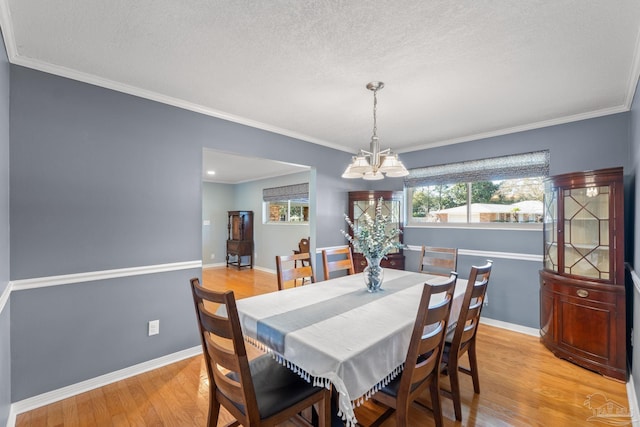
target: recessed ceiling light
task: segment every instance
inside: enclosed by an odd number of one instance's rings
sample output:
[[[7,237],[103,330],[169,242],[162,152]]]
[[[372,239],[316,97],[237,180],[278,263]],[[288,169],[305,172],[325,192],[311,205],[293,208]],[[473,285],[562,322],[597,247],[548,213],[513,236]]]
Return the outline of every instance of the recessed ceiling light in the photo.
[[[207,173],[207,175],[215,175],[215,171],[213,170],[208,170]]]

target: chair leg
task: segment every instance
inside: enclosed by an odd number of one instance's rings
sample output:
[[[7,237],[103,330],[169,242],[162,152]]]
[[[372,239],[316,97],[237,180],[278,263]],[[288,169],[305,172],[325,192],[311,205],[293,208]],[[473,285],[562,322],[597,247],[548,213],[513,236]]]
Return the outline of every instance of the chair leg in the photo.
[[[467,352],[469,360],[470,366],[470,371],[473,383],[475,393],[478,394],[480,393],[480,387],[477,361],[476,352],[475,339],[471,344]]]
[[[433,415],[435,422],[436,427],[443,427],[443,420],[441,403],[439,382],[435,378],[431,382],[430,387],[430,391]]]
[[[331,392],[327,390],[324,398],[319,404],[319,427],[331,427],[332,421],[331,406],[331,402],[332,396]]]
[[[209,400],[210,401],[209,406],[208,418],[207,427],[216,427],[218,423],[219,414],[220,410],[220,404],[214,396],[213,397],[214,390],[210,390],[210,394],[212,395]]]
[[[410,403],[408,399],[404,402],[396,402],[398,403],[403,403],[396,406],[396,427],[408,427],[408,412]]]
[[[454,407],[455,416],[457,421],[462,421],[461,409],[461,405],[460,388],[459,382],[458,361],[456,360],[454,361],[450,361],[449,367],[448,367],[451,389],[452,398]]]

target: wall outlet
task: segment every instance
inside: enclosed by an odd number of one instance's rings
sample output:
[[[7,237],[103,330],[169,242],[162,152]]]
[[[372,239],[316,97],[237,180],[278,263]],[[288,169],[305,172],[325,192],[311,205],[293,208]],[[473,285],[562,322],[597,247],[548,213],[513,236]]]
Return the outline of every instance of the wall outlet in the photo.
[[[215,259],[215,255],[213,252],[210,257],[211,257],[211,260]]]
[[[156,335],[159,334],[159,320],[148,321],[148,336]]]

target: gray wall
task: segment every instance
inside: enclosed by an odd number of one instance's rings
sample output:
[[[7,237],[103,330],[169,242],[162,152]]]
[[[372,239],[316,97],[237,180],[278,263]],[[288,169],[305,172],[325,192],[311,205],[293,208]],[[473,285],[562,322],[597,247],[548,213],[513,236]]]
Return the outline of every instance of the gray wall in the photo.
[[[202,192],[201,171],[203,147],[316,167],[315,180],[324,203],[314,207],[320,244],[333,244],[323,231],[341,228],[343,208],[333,213],[333,206],[346,205],[345,190],[351,185],[338,179],[350,156],[342,152],[67,79],[11,65],[11,243],[11,280],[15,280],[185,261],[202,260]],[[199,345],[188,287],[188,277],[201,274],[199,269],[12,292],[11,320],[12,401],[16,401],[187,348]],[[146,337],[146,321],[160,318],[161,335]],[[45,337],[54,344],[48,352],[36,351]],[[47,325],[47,335],[41,326]]]
[[[261,267],[275,271],[275,255],[292,254],[292,249],[296,248],[301,238],[310,236],[310,224],[263,224],[262,218],[263,214],[263,188],[274,187],[309,182],[310,178],[310,171],[233,185],[203,182],[203,220],[209,220],[210,225],[203,225],[203,265],[221,263],[226,262],[226,243],[228,236],[228,219],[227,210],[246,210],[254,212],[254,263],[256,267]],[[312,200],[310,204],[316,203]],[[211,258],[212,253],[215,257]]]
[[[630,173],[628,128],[630,119],[629,112],[604,117],[448,146],[402,154],[401,158],[408,168],[418,167],[547,149],[550,153],[550,171],[552,175],[576,171],[621,166],[625,167],[626,175]],[[495,257],[490,286],[488,292],[488,306],[482,311],[485,317],[534,328],[539,328],[539,293],[538,270],[543,266],[538,262]],[[542,255],[542,231],[407,227],[404,233],[404,243],[419,246],[423,244],[456,247],[462,249]],[[479,265],[487,260],[483,257],[461,255],[459,259],[458,269],[462,278],[467,278],[471,265]],[[419,256],[416,252],[406,252],[406,269],[417,270]],[[402,183],[395,180],[386,180],[377,185],[378,189],[397,190],[402,189]]]
[[[11,280],[202,259],[202,207],[201,159],[203,147],[311,166],[312,217],[309,233],[318,247],[345,244],[339,230],[346,227],[342,215],[347,209],[347,192],[379,185],[339,178],[350,157],[345,153],[28,69],[11,66]],[[200,271],[198,269],[17,291],[12,294],[11,309],[12,401],[16,401],[199,344],[186,280]],[[552,174],[614,166],[629,166],[629,114],[620,114],[591,120],[468,143],[402,154],[407,167],[414,167],[550,148]],[[538,327],[538,263],[497,258],[485,316],[533,327]],[[405,237],[408,244],[451,244],[462,248],[541,254],[541,233],[516,231],[407,229]],[[161,335],[146,337],[146,320],[161,319]],[[384,180],[379,186],[401,189],[402,180]],[[484,259],[461,258],[460,271]],[[50,352],[35,351],[43,340],[52,347]]]
[[[10,276],[9,269],[10,251],[9,238],[9,131],[10,68],[5,48],[4,41],[0,35],[0,297],[8,289]],[[10,303],[6,303],[4,309],[0,303],[0,425],[6,425],[11,401],[10,319]]]
[[[202,197],[203,208],[202,245],[202,261],[203,265],[220,263],[225,262],[228,217],[227,212],[235,209],[235,185],[206,182],[203,182]],[[210,223],[208,225],[204,224],[206,220]]]
[[[297,249],[300,239],[310,237],[310,224],[263,224],[262,217],[262,205],[263,189],[273,187],[310,182],[310,171],[236,185],[235,210],[252,210],[254,214],[254,227],[255,265],[261,267],[275,271],[275,255],[291,255],[293,249]],[[313,214],[310,212],[310,222],[314,221]],[[314,205],[315,201],[310,199],[310,207]]]

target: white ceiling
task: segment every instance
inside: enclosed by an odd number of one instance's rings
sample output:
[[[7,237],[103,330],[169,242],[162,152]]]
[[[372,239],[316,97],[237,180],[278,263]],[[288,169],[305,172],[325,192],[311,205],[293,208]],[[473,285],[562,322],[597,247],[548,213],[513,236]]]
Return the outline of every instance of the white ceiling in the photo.
[[[378,132],[382,147],[404,152],[626,111],[630,108],[639,72],[640,0],[555,0],[521,1],[384,0],[368,1],[304,0],[182,0],[0,0],[0,23],[11,63],[46,71],[351,152],[369,146],[372,124],[372,93],[364,88],[367,82],[378,79],[387,85],[378,95]]]
[[[274,161],[257,158],[253,158],[222,152],[215,150],[203,149],[203,181],[229,184],[236,184],[264,179],[301,172],[309,170],[309,167]],[[208,171],[214,171],[216,175],[209,175]]]

